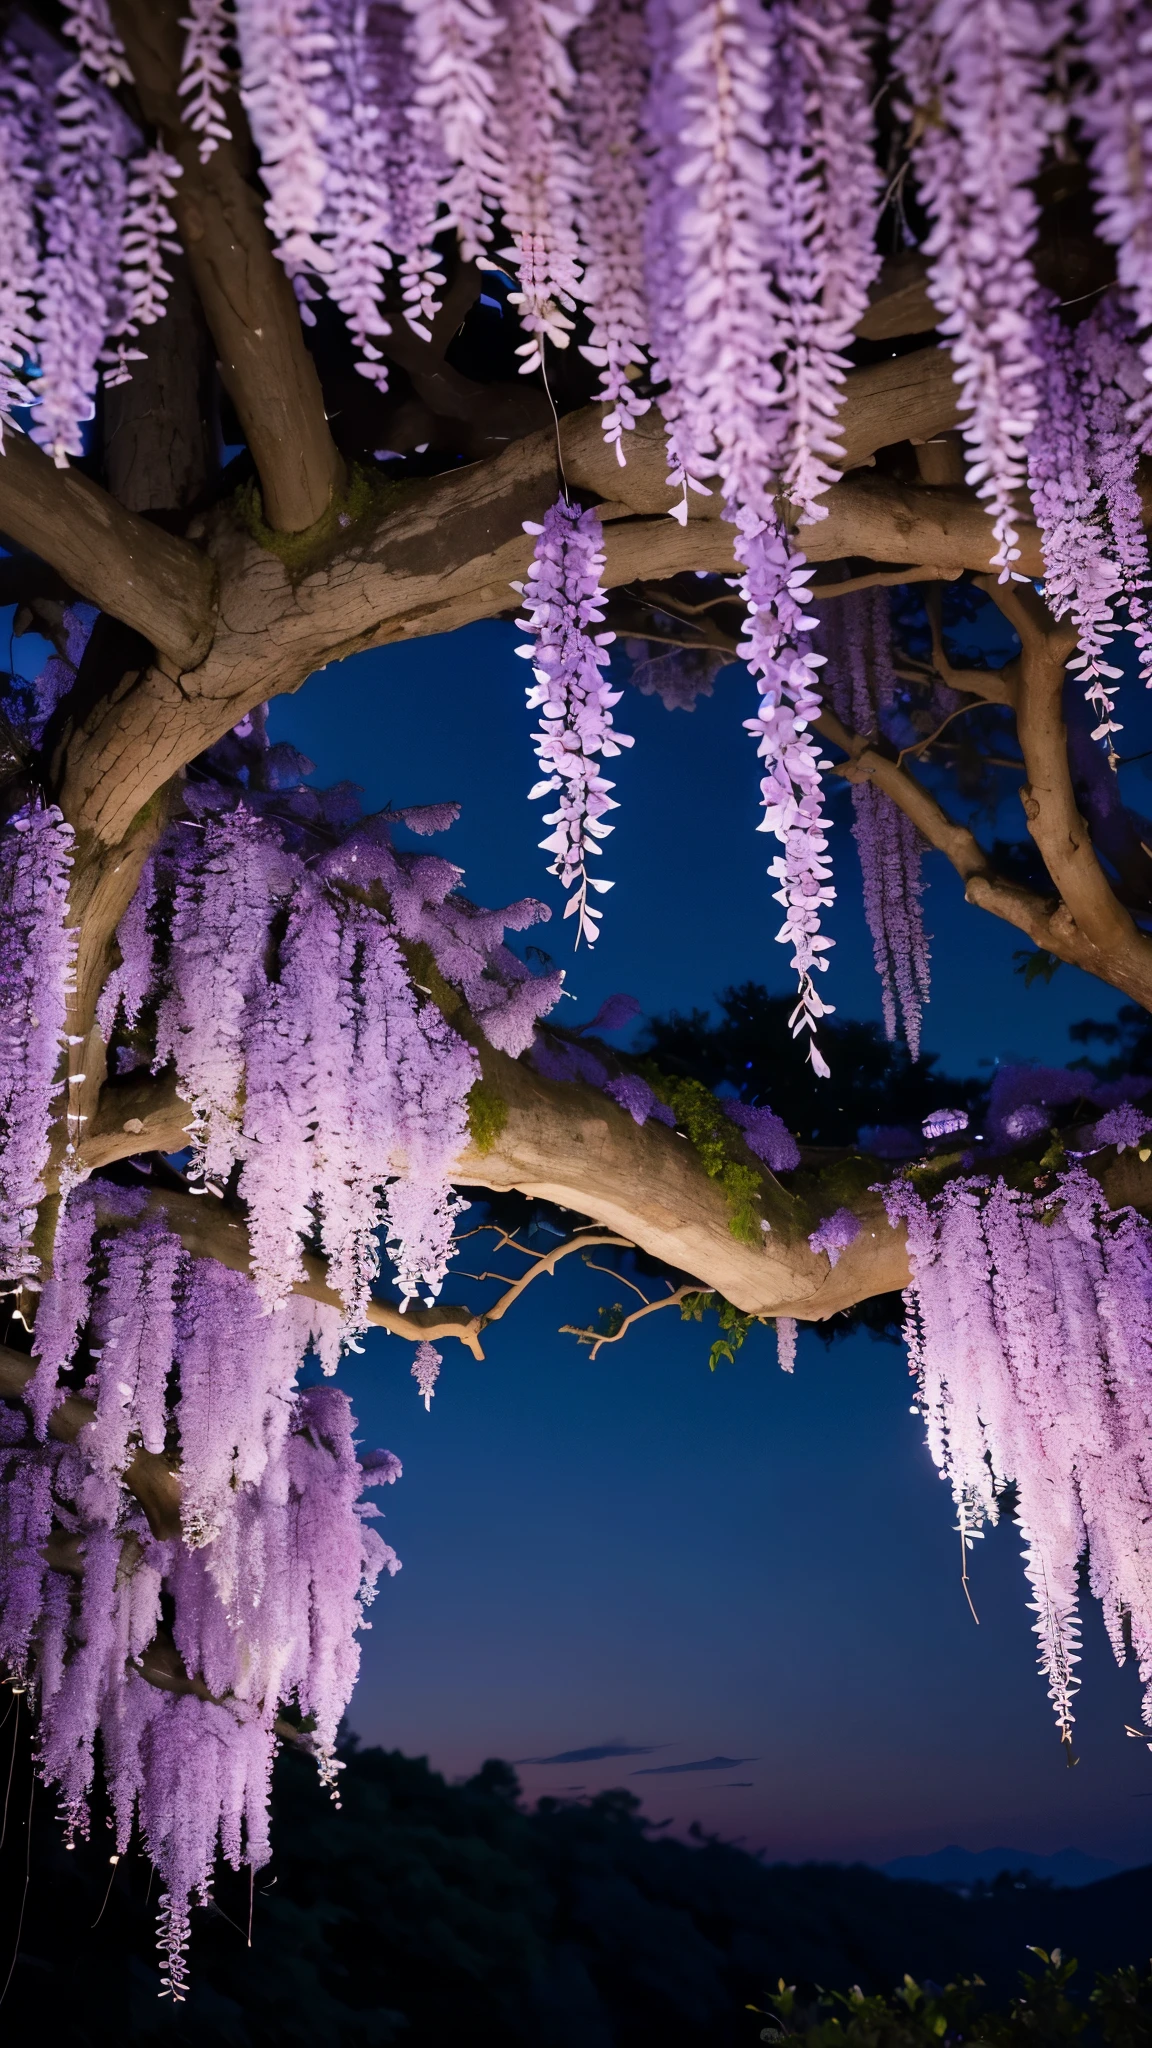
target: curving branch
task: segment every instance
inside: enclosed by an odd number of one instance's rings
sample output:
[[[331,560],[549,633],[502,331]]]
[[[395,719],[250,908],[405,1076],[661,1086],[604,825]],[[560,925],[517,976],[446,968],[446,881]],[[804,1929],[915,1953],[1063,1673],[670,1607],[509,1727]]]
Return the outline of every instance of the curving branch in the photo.
[[[694,1282],[671,1290],[667,1295],[645,1303],[641,1308],[631,1312],[623,1318],[617,1329],[598,1333],[594,1328],[565,1324],[560,1326],[560,1334],[571,1334],[579,1339],[590,1343],[589,1361],[594,1363],[603,1345],[617,1342],[624,1338],[633,1325],[647,1316],[666,1308],[680,1305],[698,1290]]]
[[[1057,896],[1045,897],[1002,876],[970,829],[954,822],[925,787],[904,766],[849,731],[828,711],[816,723],[821,733],[848,756],[834,771],[850,782],[868,780],[889,795],[933,847],[945,854],[964,884],[966,901],[1012,924],[1041,948],[1128,994],[1144,1007],[1152,1010],[1152,940],[1145,939],[1113,897],[1114,908],[1128,923],[1137,943],[1132,944],[1122,932],[1120,945],[1112,943],[1102,924],[1093,930],[1076,919],[1067,903]],[[1079,821],[1085,845],[1105,890],[1107,885],[1088,842],[1087,827]],[[1085,856],[1077,843],[1068,845],[1067,861],[1083,862]]]
[[[219,144],[206,164],[200,164],[197,138],[182,118],[178,87],[182,47],[181,0],[112,0],[112,15],[128,55],[143,113],[181,167],[173,209],[201,304],[218,351],[221,377],[236,409],[261,481],[265,515],[272,528],[290,533],[305,530],[323,515],[343,481],[343,465],[329,431],[319,379],[305,343],[293,290],[271,247],[258,192],[248,181],[241,153],[248,134],[243,112],[235,98],[228,107],[234,142]]]
[[[1118,899],[1103,871],[1076,802],[1069,765],[1067,730],[1062,716],[1066,664],[1077,643],[1071,624],[1054,622],[1039,596],[1025,584],[998,585],[990,578],[979,581],[1017,631],[1022,644],[1016,723],[1027,776],[1021,795],[1028,828],[1059,891],[1062,920],[1109,964],[1108,978],[1116,987],[1152,989],[1152,940],[1139,931],[1129,911]]]
[[[72,589],[141,634],[177,668],[194,668],[208,651],[215,627],[214,570],[201,551],[128,510],[75,468],[57,470],[48,456],[21,434],[9,428],[0,460],[0,532],[23,549],[27,548],[62,575]]]

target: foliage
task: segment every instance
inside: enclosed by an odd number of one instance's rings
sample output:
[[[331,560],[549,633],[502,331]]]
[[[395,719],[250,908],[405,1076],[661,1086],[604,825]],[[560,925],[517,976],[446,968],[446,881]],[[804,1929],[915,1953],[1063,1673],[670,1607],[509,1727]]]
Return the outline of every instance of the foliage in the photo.
[[[64,1852],[48,1801],[34,1807],[32,1870],[19,1958],[3,2013],[12,2037],[58,2042],[69,2048],[406,2048],[688,2048],[755,2048],[765,1984],[795,1984],[798,2017],[852,2020],[842,2003],[820,2010],[817,1986],[859,1984],[869,2000],[890,1989],[910,1965],[921,1987],[983,1977],[990,2006],[1005,2005],[1036,1932],[1084,1958],[1087,1976],[1142,1954],[1150,1899],[1149,1873],[1139,1871],[1082,1892],[1016,1892],[970,1902],[932,1885],[895,1882],[863,1867],[774,1865],[698,1831],[685,1843],[645,1821],[629,1791],[525,1805],[510,1767],[492,1761],[466,1783],[449,1784],[422,1760],[351,1744],[342,1749],[341,1811],[322,1795],[306,1762],[288,1753],[277,1762],[273,1794],[275,1859],[250,1896],[247,1873],[218,1872],[215,1906],[195,1911],[193,1984],[185,2007],[157,2006],[147,1860],[133,1851],[112,1869],[99,1808],[91,1840]],[[1136,2048],[1148,2039],[1148,1983],[1133,1970],[1114,1975],[1093,2014],[1113,2009],[1111,2048]],[[24,1877],[24,1829],[11,1830],[0,1866],[0,1920],[14,1929]],[[29,1789],[27,1738],[22,1730],[11,1797],[13,1815],[26,1812]],[[940,2036],[880,2036],[884,2048],[927,2048]],[[1048,2040],[1021,2031],[1007,2041]]]
[[[655,1018],[646,1026],[645,1045],[663,1073],[693,1079],[710,1089],[726,1085],[745,1101],[767,1100],[801,1140],[854,1146],[861,1126],[919,1122],[932,1109],[948,1105],[972,1107],[983,1092],[979,1081],[939,1075],[932,1053],[912,1063],[904,1047],[889,1047],[878,1024],[827,1017],[820,1030],[834,1070],[830,1083],[819,1082],[786,1027],[792,1001],[787,996],[771,996],[761,984],[748,983],[724,990],[718,998],[719,1021],[702,1009]]]
[[[1056,1949],[1033,1949],[1044,1968],[1038,1975],[1021,1972],[1023,1991],[1011,2001],[1007,2012],[988,2009],[981,1995],[986,1988],[979,1976],[941,1986],[928,1980],[919,1984],[909,1973],[891,1996],[864,1994],[857,1985],[848,1993],[823,1994],[808,2003],[783,1981],[768,2000],[767,2024],[760,2032],[761,2042],[799,2041],[811,2048],[933,2048],[938,2042],[974,2048],[1022,2048],[1082,2040],[1096,2048],[1136,2048],[1152,2039],[1152,1970],[1145,1973],[1131,1966],[1097,1976],[1096,1987],[1084,1998],[1070,1989],[1079,1966]]]
[[[657,1098],[666,1104],[698,1153],[709,1177],[718,1180],[727,1198],[731,1212],[729,1227],[734,1237],[748,1245],[759,1245],[761,1237],[759,1200],[763,1183],[760,1174],[739,1158],[739,1137],[710,1089],[692,1077],[678,1079],[661,1072],[656,1062],[645,1062],[643,1073]]]
[[[1061,964],[1057,957],[1043,948],[1032,949],[1017,949],[1013,955],[1015,966],[1014,971],[1022,976],[1026,987],[1030,988],[1036,981],[1041,980],[1049,986]]]
[[[286,533],[273,528],[266,523],[258,481],[253,477],[239,487],[233,500],[237,519],[258,545],[280,559],[294,580],[301,579],[321,564],[338,545],[345,545],[352,529],[371,514],[379,512],[405,494],[405,484],[353,464],[345,491],[335,494],[318,521],[302,532]]]
[[[508,1116],[508,1105],[502,1097],[482,1080],[477,1080],[469,1090],[466,1101],[469,1136],[472,1144],[482,1155],[493,1149],[506,1127]]]
[[[771,1318],[744,1313],[724,1298],[713,1293],[700,1292],[687,1295],[681,1304],[681,1320],[701,1322],[705,1311],[715,1308],[722,1336],[712,1344],[709,1354],[709,1369],[713,1372],[720,1361],[734,1362],[735,1353],[740,1349],[755,1323],[773,1323]]]

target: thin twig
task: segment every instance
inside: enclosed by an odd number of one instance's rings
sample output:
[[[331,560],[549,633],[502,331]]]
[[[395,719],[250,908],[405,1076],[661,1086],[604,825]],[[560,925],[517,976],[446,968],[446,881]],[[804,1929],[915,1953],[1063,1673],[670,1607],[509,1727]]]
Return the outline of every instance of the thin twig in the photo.
[[[974,1622],[979,1626],[979,1618],[972,1599],[967,1568],[966,1526],[964,1514],[960,1510],[959,1517],[959,1526],[961,1542],[961,1555],[962,1565],[961,1580],[962,1588]]]
[[[14,1947],[8,1974],[3,1990],[0,1994],[0,2006],[2,2006],[11,1983],[19,1953],[30,1881],[31,1843],[31,1824],[36,1780],[34,1770],[31,1781],[27,1820],[26,1824],[27,1832],[26,1871]]]
[[[110,1857],[111,1869],[107,1887],[101,1907],[96,1919],[91,1925],[90,1931],[94,1931],[102,1919],[109,1900],[121,1857],[117,1854]]]
[[[591,1343],[590,1362],[594,1361],[600,1348],[605,1344],[620,1341],[632,1325],[647,1315],[670,1306],[678,1305],[690,1295],[702,1291],[696,1281],[675,1290],[663,1299],[647,1303],[644,1307],[630,1313],[614,1333],[597,1333],[594,1329],[567,1325],[561,1326],[561,1334],[572,1334]]]
[[[511,1285],[495,1305],[477,1318],[477,1327],[482,1329],[492,1322],[499,1320],[533,1281],[542,1275],[553,1276],[557,1261],[588,1245],[603,1245],[626,1249],[635,1249],[633,1243],[613,1233],[596,1233],[586,1232],[559,1245],[551,1252],[542,1256],[529,1271]]]
[[[642,1289],[623,1274],[613,1269],[605,1267],[593,1261],[586,1260],[585,1263],[589,1270],[600,1272],[611,1278],[618,1280],[637,1294],[641,1301],[648,1305],[648,1297],[644,1295]]]
[[[953,720],[977,708],[987,708],[987,700],[980,699],[975,703],[960,706],[946,717],[933,733],[924,739],[900,750],[897,756],[897,765],[901,765],[906,757],[910,755],[918,756],[935,742]]]
[[[0,1824],[0,1850],[2,1850],[6,1836],[10,1797],[12,1785],[19,1725],[20,1693],[16,1693],[14,1697],[16,1712],[16,1717],[13,1734],[8,1775],[5,1793],[2,1824]]]

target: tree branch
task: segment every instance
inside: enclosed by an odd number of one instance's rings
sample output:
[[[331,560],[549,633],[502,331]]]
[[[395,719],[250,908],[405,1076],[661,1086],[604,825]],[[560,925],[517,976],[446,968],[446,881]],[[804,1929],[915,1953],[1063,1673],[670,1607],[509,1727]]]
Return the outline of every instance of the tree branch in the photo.
[[[1116,896],[1098,860],[1086,821],[1080,816],[1072,784],[1062,703],[1066,663],[1077,642],[1070,622],[1054,623],[1036,592],[1020,584],[998,585],[991,578],[979,580],[1017,632],[1022,644],[1016,727],[1028,777],[1021,793],[1028,828],[1061,895],[1063,918],[1099,956],[1108,959],[1108,980],[1129,992],[1147,991],[1137,998],[1148,1007],[1152,1001],[1152,940],[1139,931],[1131,915]]]
[[[182,47],[181,0],[112,0],[112,13],[129,58],[143,113],[181,167],[173,209],[200,300],[219,355],[221,376],[237,412],[260,478],[266,519],[275,530],[295,533],[311,527],[323,514],[343,482],[343,466],[328,428],[319,378],[305,344],[295,296],[270,244],[259,196],[243,173],[241,152],[248,139],[243,110],[233,97],[227,113],[235,141],[219,144],[205,165],[199,162],[198,139],[182,117],[178,88]]]
[[[48,456],[23,435],[8,428],[0,461],[0,531],[21,547],[28,548],[63,575],[72,589],[144,635],[178,669],[195,667],[210,647],[215,624],[214,571],[208,559],[196,548],[124,508],[77,469],[57,470]]]
[[[598,1333],[593,1329],[570,1325],[560,1325],[560,1333],[573,1335],[591,1343],[589,1362],[594,1362],[602,1345],[620,1341],[634,1324],[648,1315],[668,1307],[677,1306],[689,1296],[700,1291],[693,1282],[674,1290],[664,1297],[648,1302],[642,1307],[624,1317],[618,1329],[604,1333]]]
[[[1105,946],[1079,924],[1060,898],[1046,898],[1001,876],[969,828],[957,825],[909,771],[845,728],[833,713],[825,712],[817,722],[818,730],[849,757],[834,770],[848,781],[868,780],[885,791],[917,827],[927,842],[945,854],[965,885],[965,900],[1012,924],[1040,947],[1128,994],[1144,1007],[1152,1010],[1152,942],[1135,933],[1140,945]],[[1115,909],[1128,918],[1118,903]]]

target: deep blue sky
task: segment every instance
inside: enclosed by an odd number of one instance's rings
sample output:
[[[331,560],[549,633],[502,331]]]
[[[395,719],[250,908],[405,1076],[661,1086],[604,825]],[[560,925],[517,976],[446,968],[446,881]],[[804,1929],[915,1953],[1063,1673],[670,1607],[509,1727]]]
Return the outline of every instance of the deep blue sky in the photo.
[[[628,1784],[656,1819],[693,1820],[781,1856],[887,1857],[956,1842],[1049,1851],[1071,1843],[1122,1862],[1152,1859],[1152,1757],[1122,1731],[1139,1713],[1135,1674],[1116,1671],[1095,1613],[1087,1617],[1078,1769],[1064,1767],[1034,1663],[1016,1540],[1010,1527],[990,1534],[973,1558],[978,1630],[961,1597],[953,1510],[912,1417],[903,1351],[860,1336],[828,1350],[804,1332],[794,1380],[780,1374],[768,1334],[756,1331],[735,1365],[707,1372],[708,1336],[669,1317],[652,1318],[595,1362],[557,1329],[620,1295],[613,1282],[569,1267],[488,1334],[484,1365],[449,1347],[430,1415],[415,1395],[410,1347],[376,1333],[342,1371],[368,1439],[400,1453],[406,1476],[382,1504],[405,1569],[379,1596],[351,1718],[361,1734],[463,1774],[491,1754],[523,1759],[605,1744],[661,1745],[649,1755],[522,1768],[530,1792]],[[620,807],[602,871],[615,879],[597,952],[569,961],[576,1020],[618,988],[637,994],[646,1011],[706,1004],[725,983],[754,977],[783,990],[789,980],[757,822],[755,759],[740,723],[752,698],[748,680],[731,668],[690,717],[628,691],[615,716],[638,743],[617,765]],[[535,774],[515,628],[494,624],[350,658],[274,706],[273,731],[311,756],[320,782],[358,780],[370,806],[459,798],[460,824],[435,845],[464,866],[469,894],[492,905],[529,893],[560,902],[536,845],[546,829],[524,795]],[[1005,1057],[1068,1058],[1068,1022],[1115,1014],[1115,995],[1069,968],[1028,991],[1012,967],[1020,936],[966,905],[950,871],[932,855],[927,908],[936,983],[925,1039],[953,1072]],[[842,826],[835,835],[840,886],[828,993],[844,1015],[880,1015],[851,844]],[[634,1771],[719,1757],[750,1760],[717,1770],[636,1777]],[[532,935],[568,961],[571,924]]]

